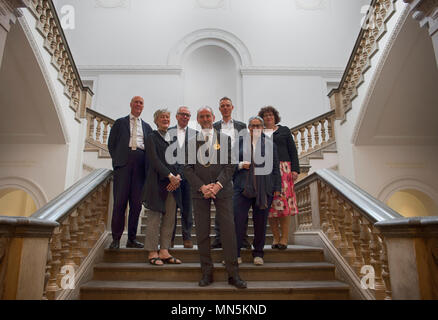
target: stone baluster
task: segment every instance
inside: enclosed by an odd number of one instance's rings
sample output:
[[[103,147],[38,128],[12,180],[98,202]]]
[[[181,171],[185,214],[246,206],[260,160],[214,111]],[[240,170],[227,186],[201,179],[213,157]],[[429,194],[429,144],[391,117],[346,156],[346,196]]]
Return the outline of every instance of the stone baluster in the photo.
[[[46,293],[47,299],[51,300],[55,300],[59,291],[61,290],[58,284],[58,276],[61,266],[61,252],[62,248],[61,237],[61,232],[59,228],[55,228],[52,237],[50,244],[51,256],[52,258],[50,262],[50,277],[47,284],[46,289]]]
[[[371,263],[370,250],[370,238],[369,223],[367,219],[361,216],[360,219],[360,228],[361,226],[360,241],[361,251],[363,259],[365,265],[370,265]]]
[[[92,224],[91,215],[92,217],[91,211],[92,203],[91,196],[84,201],[85,206],[84,213],[84,225],[83,229],[84,233],[84,237],[83,248],[86,253],[85,255],[87,255],[91,248],[90,241],[90,234],[92,231]]]
[[[382,262],[382,273],[381,275],[385,285],[385,300],[392,300],[392,292],[390,278],[388,260],[387,249],[386,244],[383,237],[379,237],[382,245],[381,255],[380,259]]]
[[[102,119],[98,117],[95,119],[97,120],[96,133],[96,139],[95,137],[96,142],[100,142],[101,140],[101,127]]]
[[[360,218],[360,214],[357,210],[353,209],[352,212],[352,229],[353,235],[352,233],[353,240],[352,240],[355,252],[355,260],[352,266],[358,276],[360,273],[360,271],[363,265],[363,260],[361,248],[360,233],[361,235]]]
[[[386,290],[384,282],[382,278],[382,271],[381,250],[381,243],[379,237],[379,232],[377,228],[371,226],[371,239],[370,243],[371,255],[371,265],[373,266],[375,273],[375,288],[374,290],[375,294],[375,298],[379,300],[383,300],[386,296]]]
[[[336,248],[339,248],[339,246],[341,242],[341,235],[339,227],[338,210],[337,206],[338,206],[336,198],[338,197],[336,193],[332,190],[330,188],[330,207],[332,220],[333,230],[332,242],[333,242]]]
[[[345,258],[354,269],[355,267],[355,263],[357,262],[355,249],[353,243],[353,234],[354,236],[353,229],[353,209],[350,204],[344,202],[343,207],[344,217],[344,221],[345,235],[347,246],[347,250]]]
[[[318,181],[319,197],[320,218],[320,222],[321,230],[326,234],[329,227],[329,225],[327,219],[327,202],[325,190],[325,186],[322,181]]]
[[[315,148],[320,145],[320,133],[319,126],[320,122],[319,121],[315,121],[317,122],[313,123],[314,129],[314,133],[315,145],[314,149]],[[322,127],[321,125],[321,129],[322,131]],[[322,142],[321,143],[322,145]]]
[[[335,139],[334,134],[334,119],[336,119],[332,116],[331,116],[328,121],[328,131],[329,141],[333,141]]]
[[[333,199],[331,198],[331,194],[329,186],[325,186],[324,190],[325,196],[326,202],[327,200],[326,212],[326,216],[328,224],[327,232],[326,233],[328,238],[332,241],[335,239],[335,235],[334,222],[333,212],[334,212],[332,208]]]
[[[91,219],[90,220],[91,227],[88,239],[90,247],[93,247],[99,238],[100,234],[98,234],[98,224],[100,212],[100,210],[98,202],[98,192],[94,192],[91,197],[92,201],[90,206],[89,209]]]
[[[313,128],[313,125],[311,124],[306,127],[307,129],[308,148],[308,152],[312,150],[313,150],[313,146],[312,137],[311,129]]]
[[[295,132],[292,132],[293,137],[296,147],[297,151],[299,150],[298,141],[298,131],[293,131]],[[301,152],[303,151],[299,152],[299,154],[303,153]]]
[[[322,119],[320,120],[321,130],[321,144],[323,145],[327,142],[326,139],[327,138],[326,131],[325,122],[326,124],[327,119]]]
[[[348,247],[347,241],[346,240],[346,236],[345,231],[346,233],[345,222],[344,205],[345,201],[339,196],[336,196],[337,208],[337,215],[336,215],[338,223],[338,229],[340,233],[340,239],[339,243],[337,247],[338,249],[344,257],[347,257],[348,251],[347,247]]]
[[[79,214],[78,212],[79,208],[75,209],[69,218],[70,220],[70,238],[71,236],[70,246],[72,250],[72,258],[74,262],[77,266],[80,266],[84,258],[83,254],[81,251],[81,238],[82,234],[80,232],[79,225],[78,220],[79,222]]]
[[[107,145],[108,133],[108,128],[109,122],[106,120],[104,120],[103,123],[104,126],[103,131],[103,137],[102,144]]]
[[[82,203],[78,208],[77,210],[78,216],[78,238],[79,248],[81,253],[81,257],[85,257],[88,253],[87,241],[86,228],[86,203]]]

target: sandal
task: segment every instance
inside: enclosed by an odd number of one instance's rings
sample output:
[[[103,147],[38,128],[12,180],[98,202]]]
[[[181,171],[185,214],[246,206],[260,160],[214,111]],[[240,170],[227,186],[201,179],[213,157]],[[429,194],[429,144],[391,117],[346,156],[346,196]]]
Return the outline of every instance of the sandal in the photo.
[[[176,257],[171,256],[169,257],[164,259],[160,259],[166,264],[181,264],[182,262],[175,258]]]
[[[161,261],[163,260],[158,257],[153,257],[155,258],[150,258],[149,261],[150,264],[153,265],[160,266],[164,265],[164,263],[162,264],[158,264],[157,261]]]

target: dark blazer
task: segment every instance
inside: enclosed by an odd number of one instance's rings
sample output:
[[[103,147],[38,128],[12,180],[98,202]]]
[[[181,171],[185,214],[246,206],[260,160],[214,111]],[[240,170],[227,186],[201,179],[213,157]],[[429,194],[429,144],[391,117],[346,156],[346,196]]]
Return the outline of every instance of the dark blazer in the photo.
[[[191,138],[195,138],[198,131],[191,128],[187,126],[184,144],[181,148],[179,147],[177,133],[177,126],[173,126],[168,129],[168,131],[170,134],[171,140],[171,144],[176,143],[176,148],[174,152],[174,156],[177,157],[177,154],[184,154],[184,158],[180,159],[177,160],[181,160],[176,163],[178,173],[179,173],[183,180],[184,178],[184,166],[186,161],[186,156],[188,153],[188,142]],[[184,149],[184,153],[180,152],[183,147]]]
[[[113,168],[125,166],[127,164],[128,158],[130,135],[130,121],[129,116],[117,119],[111,129],[108,141],[108,147],[110,155],[111,155]],[[143,137],[146,145],[147,136],[152,132],[152,128],[146,122],[142,121]],[[147,173],[149,164],[148,157],[147,155],[145,158],[145,173]]]
[[[165,140],[156,129],[147,138],[145,147],[150,163],[149,169],[143,191],[143,203],[146,208],[155,211],[165,213],[165,203],[168,193],[166,188],[170,181],[168,177],[169,173],[176,175],[178,174],[176,165],[171,165],[166,162],[165,154],[169,143]],[[177,205],[182,206],[181,195],[181,190],[179,188],[173,192]]]
[[[195,165],[188,162],[184,167],[184,174],[191,187],[192,198],[203,198],[203,194],[199,190],[202,185],[207,185],[219,181],[223,187],[216,196],[217,199],[227,198],[232,197],[233,192],[232,179],[234,172],[237,166],[231,162],[231,139],[228,135],[219,133],[218,131],[214,130],[213,139],[210,150],[211,157],[215,151],[216,152],[217,164],[211,164],[210,166],[206,167],[200,163],[197,158]],[[196,136],[189,140],[189,144],[194,144],[196,147],[196,154],[198,153],[198,149],[205,143],[201,131]],[[220,157],[221,151],[226,144],[228,147],[227,164],[220,164]],[[217,150],[214,149],[214,145],[218,142],[221,148]]]
[[[247,125],[244,123],[240,121],[233,119],[233,124],[235,129],[239,132],[242,130],[247,128]],[[222,122],[220,121],[222,120],[218,121],[213,124],[213,128],[218,131],[221,131],[222,127]]]
[[[291,163],[292,170],[300,174],[300,167],[299,162],[298,155],[295,143],[293,140],[292,135],[289,128],[285,126],[278,125],[278,129],[274,132],[272,136],[274,142],[277,146],[279,161],[290,161]]]
[[[277,146],[272,141],[272,139],[267,138],[263,133],[260,139],[261,139],[261,152],[262,158],[266,154],[265,150],[273,150],[273,164],[271,173],[264,178],[265,184],[265,188],[268,195],[273,196],[273,192],[277,191],[281,191],[281,177],[279,167],[279,160],[277,150]],[[239,170],[238,167],[234,174],[233,179],[234,191],[243,192],[249,171],[250,170],[244,169]],[[247,157],[245,158],[250,160],[251,144],[250,140],[247,146],[247,150],[244,150],[243,137],[239,137],[239,162],[244,161],[244,153]],[[255,164],[256,167],[263,167],[263,164]]]

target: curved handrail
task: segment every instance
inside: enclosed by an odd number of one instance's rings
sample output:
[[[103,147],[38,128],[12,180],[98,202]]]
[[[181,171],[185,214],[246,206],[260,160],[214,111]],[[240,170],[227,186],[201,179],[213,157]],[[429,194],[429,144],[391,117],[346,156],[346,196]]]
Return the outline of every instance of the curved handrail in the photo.
[[[375,223],[383,221],[404,218],[402,216],[382,202],[376,199],[353,183],[333,170],[329,169],[321,169],[300,181],[296,184],[295,188],[298,189],[318,179],[319,178],[329,185],[338,192],[355,207],[361,211],[372,223]]]
[[[76,207],[107,179],[112,176],[112,171],[108,169],[97,169],[76,183],[33,214],[30,218],[36,219],[40,219],[48,221],[55,221],[59,223],[63,221],[75,207]]]
[[[87,108],[86,111],[87,114],[90,114],[105,121],[106,121],[110,124],[114,124],[115,122],[115,120],[108,117],[96,111],[89,108]]]

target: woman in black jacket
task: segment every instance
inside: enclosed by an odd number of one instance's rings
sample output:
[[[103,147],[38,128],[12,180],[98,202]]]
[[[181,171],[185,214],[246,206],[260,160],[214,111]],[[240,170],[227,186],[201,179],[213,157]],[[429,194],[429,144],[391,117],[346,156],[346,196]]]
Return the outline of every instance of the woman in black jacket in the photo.
[[[264,133],[269,136],[273,136],[273,140],[277,147],[278,155],[280,163],[280,170],[282,185],[280,196],[274,197],[271,208],[269,212],[269,222],[274,236],[272,248],[283,249],[287,249],[291,216],[298,214],[298,209],[294,187],[294,183],[297,179],[300,171],[297,150],[290,131],[288,127],[278,125],[281,119],[277,110],[273,106],[268,106],[261,109],[258,115],[264,120],[265,126]]]
[[[263,134],[263,119],[257,116],[249,118],[248,127],[251,135],[243,137],[239,137],[239,165],[233,177],[233,205],[238,253],[238,261],[241,261],[240,252],[246,230],[249,209],[252,205],[253,210],[252,217],[254,225],[254,249],[252,253],[254,265],[263,265],[264,248],[265,242],[267,220],[273,197],[280,195],[281,185],[281,180],[279,168],[279,161],[275,144]]]
[[[170,165],[166,160],[166,150],[170,144],[170,137],[167,131],[170,124],[170,112],[166,109],[159,109],[154,114],[154,121],[158,129],[149,134],[146,143],[145,149],[150,162],[144,189],[143,198],[143,203],[146,208],[150,209],[147,216],[147,220],[145,249],[149,251],[148,260],[152,265],[162,265],[165,263],[176,264],[180,264],[182,261],[171,256],[168,250],[171,245],[171,240],[175,223],[176,205],[181,205],[181,194],[179,186],[181,179],[179,174],[177,165]],[[158,245],[160,242],[160,249],[158,252]]]

